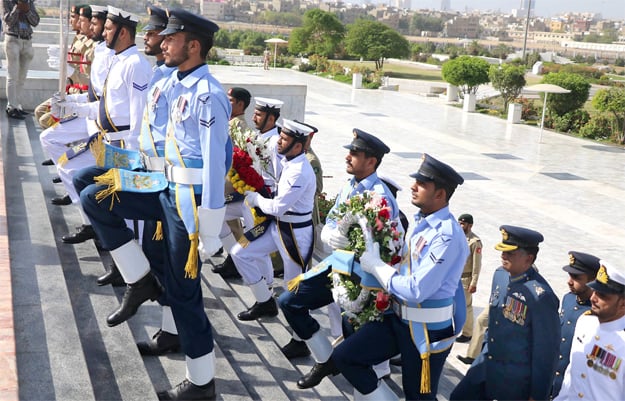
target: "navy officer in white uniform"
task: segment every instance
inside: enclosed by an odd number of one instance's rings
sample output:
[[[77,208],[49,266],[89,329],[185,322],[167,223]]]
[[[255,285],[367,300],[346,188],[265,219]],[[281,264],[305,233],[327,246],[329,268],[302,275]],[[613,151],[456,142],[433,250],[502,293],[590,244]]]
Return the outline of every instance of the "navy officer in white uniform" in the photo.
[[[269,274],[273,275],[273,271],[267,272],[259,267],[259,261],[264,261],[271,252],[279,251],[284,265],[284,282],[286,283],[300,274],[306,269],[311,259],[314,236],[312,214],[316,183],[314,172],[305,155],[305,146],[311,129],[307,126],[285,119],[277,145],[277,150],[282,157],[281,172],[273,199],[264,197],[257,192],[246,192],[246,203],[251,207],[256,207],[269,217],[263,234],[253,238],[249,238],[250,230],[245,234],[249,241],[245,246],[238,244],[232,249],[232,256],[235,264],[245,283],[250,286],[256,301],[248,310],[238,314],[239,320],[253,320],[263,316],[276,316],[278,311],[276,302],[268,285]]]
[[[591,299],[591,310],[578,319],[573,338],[570,356],[570,363],[566,371],[561,389],[554,401],[585,400],[623,400],[625,396],[625,311],[625,269],[602,260],[595,280],[587,285],[594,290]]]

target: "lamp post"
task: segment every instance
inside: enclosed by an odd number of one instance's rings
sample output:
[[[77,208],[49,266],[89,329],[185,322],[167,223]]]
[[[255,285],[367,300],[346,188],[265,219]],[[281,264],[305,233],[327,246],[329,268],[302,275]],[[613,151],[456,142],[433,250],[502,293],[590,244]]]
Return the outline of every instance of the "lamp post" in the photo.
[[[526,60],[526,55],[527,41],[529,26],[531,7],[531,0],[528,0],[527,5],[528,10],[527,11],[526,26],[525,24],[524,40],[523,44],[522,59],[525,64]]]

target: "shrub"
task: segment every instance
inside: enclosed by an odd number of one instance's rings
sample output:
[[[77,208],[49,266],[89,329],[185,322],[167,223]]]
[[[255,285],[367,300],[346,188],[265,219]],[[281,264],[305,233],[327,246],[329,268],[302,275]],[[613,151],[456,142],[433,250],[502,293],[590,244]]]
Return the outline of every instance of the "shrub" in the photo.
[[[551,125],[556,131],[561,132],[578,132],[583,126],[587,124],[590,119],[590,116],[588,112],[584,110],[578,109],[560,116],[554,116],[551,120]]]
[[[552,73],[548,74],[543,78],[542,83],[555,84],[571,91],[570,93],[564,94],[549,94],[547,101],[547,105],[549,112],[561,116],[571,111],[581,108],[589,98],[590,84],[584,77],[576,74],[564,72]]]
[[[596,115],[585,125],[579,130],[579,135],[586,138],[593,139],[608,139],[612,130],[612,119],[609,115],[601,113]]]
[[[522,105],[522,114],[521,118],[526,121],[531,120],[536,120],[539,115],[539,109],[532,100],[525,98],[521,97],[516,99],[514,103],[518,103]]]

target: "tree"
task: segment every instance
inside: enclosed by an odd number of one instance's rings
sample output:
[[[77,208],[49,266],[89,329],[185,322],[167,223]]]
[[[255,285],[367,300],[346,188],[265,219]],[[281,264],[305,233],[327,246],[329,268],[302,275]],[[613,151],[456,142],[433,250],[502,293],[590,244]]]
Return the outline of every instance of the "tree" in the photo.
[[[547,101],[547,106],[550,113],[554,113],[560,117],[567,113],[581,108],[589,98],[590,84],[585,78],[577,74],[562,72],[550,73],[543,78],[542,83],[554,84],[572,91],[567,94],[549,94]]]
[[[348,54],[361,57],[366,60],[370,60],[375,61],[376,71],[382,69],[385,58],[393,57],[400,58],[409,56],[410,52],[410,44],[402,35],[385,25],[379,22],[362,19],[358,19],[355,23],[348,26],[348,32],[345,38],[345,47]]]
[[[443,32],[444,23],[442,18],[433,17],[425,15],[419,14],[414,14],[411,23],[411,28],[412,32],[419,31]]]
[[[317,9],[311,9],[304,14],[301,28],[293,29],[289,41],[289,52],[293,54],[305,53],[306,54],[315,54],[327,57],[332,57],[337,51],[345,35],[345,27],[334,14]]]
[[[475,94],[480,85],[489,82],[489,78],[488,74],[489,68],[489,64],[484,60],[479,58],[468,56],[462,56],[449,60],[442,65],[442,78],[453,85],[458,86],[463,93],[468,94]]]
[[[616,141],[621,144],[625,143],[625,88],[612,87],[611,88],[598,91],[593,97],[592,104],[594,108],[600,111],[612,113],[617,123],[616,129],[611,130]]]
[[[488,75],[493,87],[500,92],[504,103],[504,111],[508,109],[508,104],[518,97],[526,83],[525,76],[525,68],[521,66],[516,66],[509,64],[504,64],[500,66],[493,65],[491,66]]]

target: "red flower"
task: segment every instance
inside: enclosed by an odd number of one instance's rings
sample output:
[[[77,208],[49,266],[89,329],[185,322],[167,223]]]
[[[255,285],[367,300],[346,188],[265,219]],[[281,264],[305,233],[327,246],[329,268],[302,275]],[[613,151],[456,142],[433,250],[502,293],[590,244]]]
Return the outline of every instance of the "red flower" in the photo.
[[[376,309],[381,312],[385,311],[389,308],[390,304],[390,295],[387,293],[382,292],[384,291],[380,291],[376,293],[375,305]]]
[[[391,259],[390,263],[388,263],[392,266],[400,262],[401,262],[401,256],[397,255],[394,255]]]
[[[391,216],[390,217],[390,213],[387,207],[383,208],[378,212],[378,218],[380,218],[382,220],[389,220]]]

